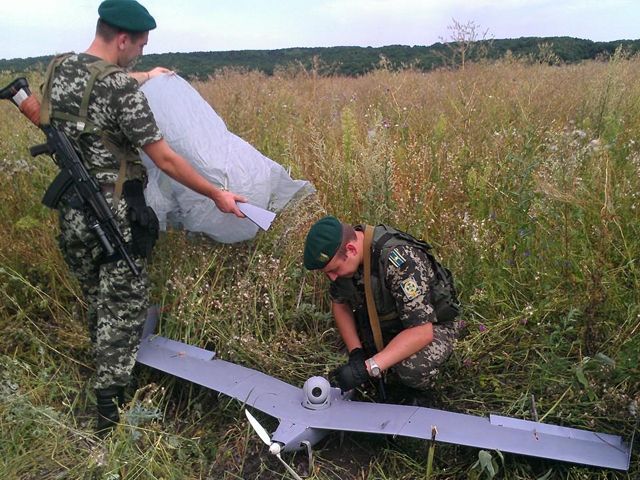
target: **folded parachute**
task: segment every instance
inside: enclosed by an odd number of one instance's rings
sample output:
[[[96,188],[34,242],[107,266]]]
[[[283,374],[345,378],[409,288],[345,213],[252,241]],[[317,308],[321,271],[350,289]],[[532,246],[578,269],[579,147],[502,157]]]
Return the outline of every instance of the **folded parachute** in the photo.
[[[224,122],[211,107],[188,82],[177,75],[161,75],[147,82],[142,86],[163,136],[173,149],[188,160],[197,171],[214,184],[246,197],[251,204],[276,212],[284,208],[292,198],[305,196],[315,190],[309,181],[293,180],[282,166],[263,155],[248,143],[228,130]],[[196,193],[170,178],[156,167],[149,157],[143,153],[142,158],[148,171],[149,179],[146,191],[147,202],[157,214],[163,229],[168,225],[180,227],[193,232],[201,232],[220,242],[231,243],[251,239],[257,234],[258,227],[248,219],[242,219],[220,212],[212,201]]]

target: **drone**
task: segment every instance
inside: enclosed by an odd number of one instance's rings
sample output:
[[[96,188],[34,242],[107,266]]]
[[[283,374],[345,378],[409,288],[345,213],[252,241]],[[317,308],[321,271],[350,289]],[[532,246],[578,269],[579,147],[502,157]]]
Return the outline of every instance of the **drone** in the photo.
[[[307,379],[301,389],[259,371],[219,359],[214,352],[154,334],[158,318],[158,310],[154,307],[149,310],[136,362],[227,395],[280,421],[279,425],[271,435],[245,407],[245,413],[251,425],[273,455],[281,461],[294,478],[300,478],[282,458],[281,453],[306,449],[311,463],[313,446],[333,431],[351,432],[403,436],[493,450],[611,469],[629,470],[632,440],[627,445],[620,436],[495,415],[483,417],[416,406],[364,402],[351,400],[351,395],[331,386],[327,379],[317,376]]]

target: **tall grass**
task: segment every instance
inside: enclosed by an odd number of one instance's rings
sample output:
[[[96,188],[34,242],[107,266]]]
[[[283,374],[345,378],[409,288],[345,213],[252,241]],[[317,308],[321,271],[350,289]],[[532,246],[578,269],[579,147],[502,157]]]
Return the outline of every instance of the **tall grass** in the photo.
[[[153,257],[154,299],[163,309],[161,329],[165,335],[216,350],[220,356],[299,385],[310,375],[326,373],[344,359],[328,309],[325,280],[302,269],[300,258],[307,227],[327,211],[351,222],[386,222],[431,241],[440,257],[454,272],[465,308],[466,331],[433,397],[437,407],[481,415],[494,413],[631,436],[635,425],[639,398],[640,305],[638,291],[640,132],[640,60],[619,54],[609,61],[569,66],[534,65],[511,59],[492,64],[467,64],[464,71],[394,72],[382,68],[361,78],[321,77],[311,72],[284,70],[273,76],[229,70],[194,85],[238,135],[316,186],[319,195],[284,212],[268,233],[242,245],[220,245],[172,231],[161,239]],[[3,478],[282,478],[283,472],[246,426],[237,403],[172,378],[140,368],[138,397],[128,408],[127,423],[103,444],[91,435],[92,396],[86,379],[93,373],[78,287],[70,278],[55,246],[56,218],[38,202],[54,171],[46,162],[27,159],[26,147],[41,139],[9,105],[0,105],[0,160],[5,181],[0,189],[0,293],[1,369],[0,382],[0,472]],[[365,435],[346,435],[342,448],[337,434],[319,450],[310,478],[424,478],[428,444],[403,438],[392,442]],[[629,474],[491,453],[499,478],[624,479],[640,476],[637,452]],[[430,478],[490,478],[475,449],[437,444]],[[301,471],[309,467],[299,454],[292,460]]]

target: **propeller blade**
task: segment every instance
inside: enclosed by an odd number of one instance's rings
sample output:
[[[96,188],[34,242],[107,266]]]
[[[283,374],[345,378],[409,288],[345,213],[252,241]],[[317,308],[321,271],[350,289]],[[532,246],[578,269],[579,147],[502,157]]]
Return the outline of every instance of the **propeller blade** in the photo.
[[[286,468],[291,475],[292,475],[295,480],[302,480],[302,479],[295,471],[295,470],[282,459],[280,454],[279,453],[275,455]]]
[[[272,447],[276,445],[280,447],[281,444],[271,442],[270,436],[261,424],[257,420],[249,411],[245,409],[245,413],[247,418],[254,429],[258,435],[266,445]],[[302,480],[302,478],[296,473],[294,469],[285,462],[281,457],[280,452],[280,448],[274,450],[270,449],[272,454],[273,452],[280,462],[284,465],[288,472],[292,475],[295,480]]]
[[[245,409],[245,413],[250,423],[258,435],[264,443],[269,447],[272,443],[269,435],[265,429],[249,411]]]

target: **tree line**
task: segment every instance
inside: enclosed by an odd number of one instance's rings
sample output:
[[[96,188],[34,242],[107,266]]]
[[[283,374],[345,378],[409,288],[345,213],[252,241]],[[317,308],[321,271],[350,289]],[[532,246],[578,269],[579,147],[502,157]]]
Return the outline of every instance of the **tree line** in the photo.
[[[359,76],[379,67],[395,70],[409,68],[427,71],[442,67],[458,67],[466,61],[476,61],[480,59],[498,59],[508,55],[536,62],[563,63],[574,63],[589,59],[608,58],[618,49],[623,48],[628,54],[635,54],[640,48],[640,40],[619,40],[607,42],[599,42],[569,37],[523,37],[515,39],[497,39],[438,43],[428,46],[393,45],[381,47],[360,47],[350,46],[278,49],[274,50],[249,50],[151,54],[142,56],[135,69],[146,70],[158,65],[165,66],[190,79],[205,79],[224,68],[236,68],[260,71],[271,76],[275,71],[288,69],[314,71],[321,75]],[[0,59],[0,71],[11,72],[26,72],[32,70],[44,70],[52,55],[28,58]]]

